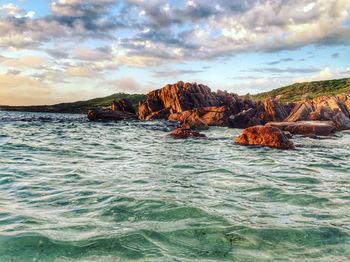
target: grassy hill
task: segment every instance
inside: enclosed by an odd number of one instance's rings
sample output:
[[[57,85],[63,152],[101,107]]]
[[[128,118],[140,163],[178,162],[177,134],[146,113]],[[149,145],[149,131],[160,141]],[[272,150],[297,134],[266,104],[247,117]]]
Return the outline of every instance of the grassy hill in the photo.
[[[62,103],[54,105],[32,106],[0,106],[0,109],[6,110],[17,111],[45,112],[66,113],[86,113],[89,108],[100,107],[106,107],[111,106],[113,100],[119,100],[125,98],[131,102],[136,109],[140,100],[145,100],[146,95],[140,94],[132,94],[118,93],[106,97],[98,98],[93,99],[85,101],[81,101],[70,103]]]
[[[327,95],[334,95],[342,93],[350,92],[350,78],[345,78],[343,79],[330,80],[322,81],[306,82],[302,83],[297,83],[287,86],[272,90],[272,91],[262,93],[252,96],[256,99],[264,99],[271,96],[275,97],[277,96],[281,96],[280,100],[283,102],[295,102],[300,100],[305,97],[315,98],[315,97]]]

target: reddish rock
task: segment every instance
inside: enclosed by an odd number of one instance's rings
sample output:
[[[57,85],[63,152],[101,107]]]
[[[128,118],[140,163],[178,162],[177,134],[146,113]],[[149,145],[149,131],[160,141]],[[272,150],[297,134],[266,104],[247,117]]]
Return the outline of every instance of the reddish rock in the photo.
[[[135,110],[132,104],[129,100],[125,99],[122,99],[118,101],[113,101],[112,104],[112,110],[115,111],[120,111],[127,112],[131,113],[136,114]]]
[[[185,123],[189,123],[192,127],[198,126],[204,128],[203,123],[208,126],[226,126],[243,128],[254,125],[260,124],[264,124],[270,121],[282,121],[288,114],[283,105],[274,99],[270,98],[263,102],[257,102],[249,95],[240,97],[236,94],[229,93],[225,91],[212,92],[209,87],[200,84],[192,83],[185,83],[181,81],[175,84],[166,86],[160,89],[148,93],[146,100],[139,103],[139,119],[144,120],[159,119],[163,119]],[[231,120],[228,119],[231,115]]]
[[[326,96],[318,97],[312,100],[308,99],[303,101],[296,105],[290,114],[284,121],[288,122],[305,121],[311,120],[316,121],[332,121],[338,130],[350,129],[350,114],[349,110],[350,102],[350,94],[343,94],[336,96]]]
[[[170,113],[168,109],[164,109],[159,111],[151,113],[150,114],[146,116],[145,120],[149,120],[162,119],[167,119],[169,117]]]
[[[283,131],[287,131],[291,133],[292,134],[304,135],[308,136],[310,135],[323,136],[329,136],[333,134],[336,130],[336,128],[333,122],[327,121],[300,121],[298,122],[270,122],[265,125],[265,126],[270,127],[274,127],[278,128]]]
[[[146,101],[140,102],[139,109],[139,119],[145,119],[150,114],[164,109],[168,109],[172,113],[178,113],[194,109],[194,108],[209,107],[216,107],[221,105],[221,103],[218,99],[215,94],[211,92],[210,88],[204,85],[193,83],[194,84],[186,83],[180,81],[173,85],[168,85],[160,89],[150,92],[147,96]]]
[[[310,115],[314,110],[314,108],[312,102],[313,101],[307,100],[296,105],[294,109],[292,110],[290,114],[284,121],[288,122],[292,122],[301,121],[310,120]]]
[[[201,138],[205,137],[205,135],[193,130],[189,128],[187,127],[189,126],[183,125],[185,126],[175,129],[170,135],[174,138],[181,139],[192,138],[196,137],[197,138]]]
[[[295,149],[294,145],[286,136],[280,129],[274,127],[268,126],[255,126],[244,129],[242,135],[238,137],[235,141],[236,144],[244,145],[261,146],[265,146],[273,148],[282,149],[288,150]]]
[[[226,107],[203,107],[201,108],[197,108],[192,110],[184,111],[185,112],[171,114],[168,119],[170,121],[180,121],[178,122],[189,124],[191,128],[198,129],[204,129],[210,126],[224,126],[226,123]]]
[[[270,97],[270,98],[265,99],[263,103],[264,104],[264,108],[271,120],[269,121],[282,121],[288,117],[287,111],[286,111],[285,107],[276,100],[275,99]]]
[[[137,118],[136,114],[134,114],[127,112],[119,111],[115,111],[108,109],[91,109],[90,111],[89,109],[87,116],[90,121],[94,121],[103,120],[103,121],[114,120],[118,121],[119,120],[130,120],[137,119]]]

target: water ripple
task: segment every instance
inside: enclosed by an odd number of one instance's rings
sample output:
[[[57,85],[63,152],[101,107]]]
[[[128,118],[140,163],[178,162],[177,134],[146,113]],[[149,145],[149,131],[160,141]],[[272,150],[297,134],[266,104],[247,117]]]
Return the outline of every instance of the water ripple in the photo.
[[[350,261],[350,183],[349,179],[350,161],[350,132],[341,132],[336,138],[321,140],[295,137],[294,141],[300,150],[288,152],[265,148],[248,148],[234,145],[233,138],[242,131],[224,128],[212,128],[205,132],[209,139],[174,140],[166,133],[175,127],[163,122],[142,122],[90,123],[81,115],[18,113],[0,112],[0,261],[229,261]]]

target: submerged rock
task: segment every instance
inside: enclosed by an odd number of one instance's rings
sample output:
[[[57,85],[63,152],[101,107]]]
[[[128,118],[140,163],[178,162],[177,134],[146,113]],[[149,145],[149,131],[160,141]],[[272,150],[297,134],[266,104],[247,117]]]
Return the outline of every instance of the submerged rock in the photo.
[[[170,134],[173,138],[182,139],[192,138],[196,137],[198,138],[203,137],[201,138],[206,137],[205,135],[193,130],[189,128],[190,127],[185,125],[176,129]]]
[[[235,143],[241,145],[264,146],[280,149],[289,150],[295,149],[293,142],[288,139],[284,132],[279,129],[275,127],[269,126],[255,126],[244,129],[242,135],[236,138]]]
[[[291,134],[295,134],[302,135],[310,137],[317,136],[329,136],[334,134],[336,130],[336,128],[333,122],[329,121],[300,121],[298,122],[270,122],[265,125],[267,127],[275,127],[283,131],[287,131],[291,133]]]
[[[90,109],[88,112],[87,116],[90,121],[96,121],[100,120],[104,121],[115,120],[115,121],[122,120],[132,120],[137,119],[137,118],[136,114],[133,114],[128,112],[109,110],[111,109]]]

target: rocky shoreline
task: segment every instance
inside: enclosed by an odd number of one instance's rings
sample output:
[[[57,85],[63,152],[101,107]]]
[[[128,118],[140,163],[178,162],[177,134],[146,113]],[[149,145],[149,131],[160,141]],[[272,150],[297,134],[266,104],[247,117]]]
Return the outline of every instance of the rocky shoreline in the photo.
[[[295,148],[289,137],[293,135],[301,135],[314,138],[321,136],[331,136],[337,131],[350,129],[350,94],[344,94],[336,96],[319,97],[314,99],[306,99],[296,103],[282,104],[277,99],[270,97],[261,101],[256,101],[249,95],[241,96],[223,91],[212,92],[208,86],[195,83],[185,83],[181,81],[172,85],[167,85],[160,89],[152,91],[147,94],[146,100],[139,103],[138,112],[136,113],[130,103],[125,99],[114,103],[111,109],[91,109],[88,113],[88,119],[92,121],[100,121],[137,120],[146,121],[160,119],[179,123],[179,127],[171,134],[174,138],[204,137],[198,131],[207,129],[211,126],[223,126],[233,128],[244,128],[242,135],[235,142],[242,145],[265,146],[282,149],[291,149]]]

